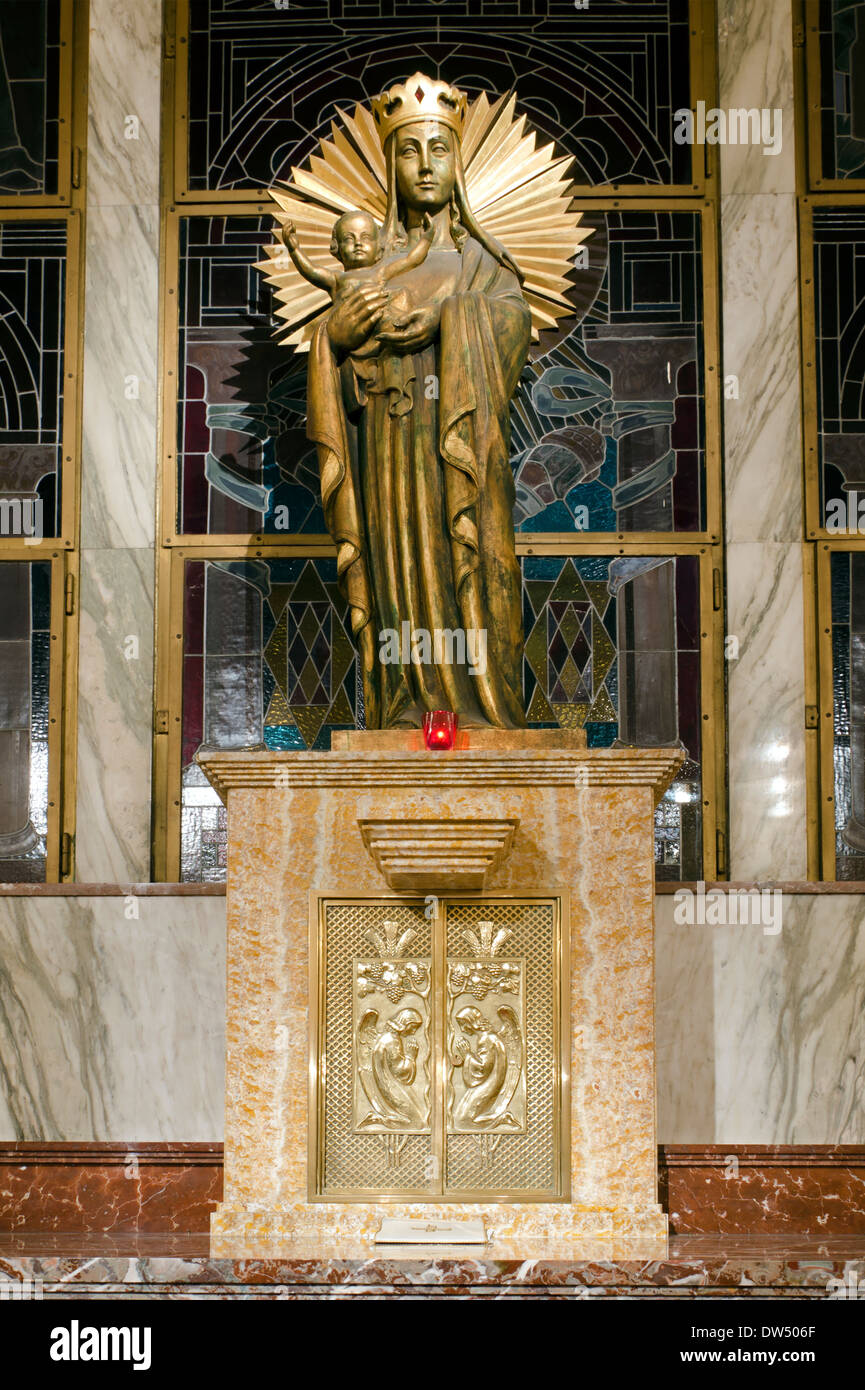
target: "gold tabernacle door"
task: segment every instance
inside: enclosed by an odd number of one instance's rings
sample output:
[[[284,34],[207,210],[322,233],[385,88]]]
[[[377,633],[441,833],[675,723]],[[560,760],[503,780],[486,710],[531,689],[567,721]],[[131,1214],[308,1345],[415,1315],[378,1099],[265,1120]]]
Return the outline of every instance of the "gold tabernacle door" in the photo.
[[[314,894],[311,913],[310,1110],[310,1200],[353,1201],[422,1199],[560,1201],[568,1198],[567,1010],[565,1000],[567,924],[565,894],[512,895],[340,898]]]

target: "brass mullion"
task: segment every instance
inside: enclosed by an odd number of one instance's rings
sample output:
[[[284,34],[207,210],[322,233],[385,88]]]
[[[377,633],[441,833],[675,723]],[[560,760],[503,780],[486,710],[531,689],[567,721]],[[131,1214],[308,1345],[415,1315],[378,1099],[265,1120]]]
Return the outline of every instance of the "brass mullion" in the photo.
[[[820,685],[816,656],[818,648],[817,627],[817,552],[813,543],[805,541],[801,546],[803,566],[803,649],[805,688],[805,750],[807,876],[809,881],[818,881],[821,876],[820,818],[820,763],[821,717],[819,705]]]
[[[850,547],[840,546],[833,547],[825,542],[819,545],[817,553],[817,660],[819,739],[819,812],[821,852],[821,870],[823,880],[835,881],[837,875],[835,844],[834,749],[834,692],[831,620],[831,558],[834,551],[850,554]]]
[[[821,481],[817,389],[816,295],[813,229],[813,206],[806,196],[799,200],[798,232],[799,236],[800,352],[802,427],[802,442],[804,457],[805,527],[807,536],[814,538],[824,530],[820,503]]]
[[[431,1104],[431,1153],[433,1161],[432,1189],[435,1196],[443,1196],[445,1191],[446,1136],[445,1131],[446,1037],[446,1017],[447,1001],[446,984],[447,916],[446,900],[437,897],[432,924],[432,956],[433,960],[431,998],[431,1064],[430,1068],[432,1089]]]

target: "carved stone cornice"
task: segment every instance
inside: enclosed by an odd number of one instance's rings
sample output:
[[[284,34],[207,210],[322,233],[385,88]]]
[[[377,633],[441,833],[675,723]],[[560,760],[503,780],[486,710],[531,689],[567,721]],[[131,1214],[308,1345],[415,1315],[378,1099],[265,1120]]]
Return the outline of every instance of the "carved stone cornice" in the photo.
[[[252,750],[207,751],[196,759],[224,803],[230,791],[262,789],[338,789],[411,788],[415,789],[521,787],[534,788],[572,786],[576,791],[586,788],[651,787],[657,804],[684,758],[682,749],[617,748],[585,750],[579,748],[563,750],[546,749],[496,752],[487,750],[394,752],[283,752]]]
[[[442,819],[358,820],[363,842],[392,891],[425,892],[480,892],[485,889],[489,873],[502,862],[510,850],[519,819],[496,819]]]

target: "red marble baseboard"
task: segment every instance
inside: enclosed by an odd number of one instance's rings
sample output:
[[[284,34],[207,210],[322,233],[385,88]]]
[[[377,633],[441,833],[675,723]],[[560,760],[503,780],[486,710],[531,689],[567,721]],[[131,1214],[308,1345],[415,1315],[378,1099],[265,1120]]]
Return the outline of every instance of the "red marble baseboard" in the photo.
[[[791,1234],[840,1235],[865,1233],[865,1145],[801,1145],[781,1146],[751,1145],[678,1146],[666,1145],[659,1149],[659,1200],[668,1213],[672,1234]]]
[[[222,1195],[222,1145],[213,1143],[54,1143],[0,1142],[0,1232],[98,1232],[185,1233],[208,1232],[210,1213]],[[865,1146],[663,1146],[659,1150],[659,1200],[670,1215],[671,1234],[865,1235]]]
[[[0,1143],[0,1233],[19,1230],[69,1232],[203,1232],[209,1230],[209,1215],[222,1196],[223,1144],[214,1143]]]

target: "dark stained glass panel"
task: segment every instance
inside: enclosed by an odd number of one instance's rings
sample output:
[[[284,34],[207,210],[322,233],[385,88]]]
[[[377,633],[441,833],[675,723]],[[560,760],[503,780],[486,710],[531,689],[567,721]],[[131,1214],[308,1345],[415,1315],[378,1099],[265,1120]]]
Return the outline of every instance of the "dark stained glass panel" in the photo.
[[[818,445],[821,470],[821,514],[828,529],[837,529],[839,520],[856,530],[857,518],[846,516],[851,494],[865,495],[865,208],[814,208],[814,252],[817,391],[818,395]]]
[[[66,227],[60,222],[0,221],[0,537],[55,536],[60,530],[60,476],[62,436],[64,303],[66,262]]]
[[[48,763],[51,564],[44,562],[0,561],[0,882],[37,882],[45,879],[48,796]]]
[[[403,0],[317,0],[275,4],[270,0],[191,0],[189,38],[188,183],[190,190],[266,188],[312,151],[339,109],[366,100],[419,68],[458,85],[469,94],[515,90],[536,129],[578,156],[585,182],[653,185],[691,182],[691,147],[673,141],[674,111],[691,106],[688,0],[596,0],[578,9],[571,0],[443,0],[440,4]]]
[[[516,487],[515,525],[521,531],[694,532],[706,525],[701,224],[699,213],[630,210],[585,216],[595,230],[587,243],[587,265],[573,271],[585,317],[566,321],[557,333],[544,335],[524,373],[511,409],[511,449]],[[271,236],[271,217],[182,217],[180,225],[178,408],[178,530],[188,534],[324,533],[315,451],[305,437],[306,356],[274,342],[271,293],[253,265]]]
[[[58,193],[60,0],[0,0],[0,196],[19,195],[23,198]]]
[[[585,728],[590,747],[609,747],[616,743],[685,748],[687,759],[656,813],[656,871],[659,879],[695,879],[701,876],[701,771],[698,559],[690,556],[572,557],[526,557],[523,561],[524,689],[530,726],[541,728]],[[222,879],[225,873],[226,826],[224,809],[193,759],[200,746],[239,747],[260,744],[273,749],[329,749],[332,730],[364,726],[363,706],[345,603],[337,586],[335,560],[294,558],[186,562],[184,635],[181,865],[183,880]]]
[[[822,176],[826,179],[865,179],[865,0],[819,0],[820,120]]]
[[[865,880],[865,553],[833,553],[831,557],[831,609],[834,731],[835,879],[849,881]]]

